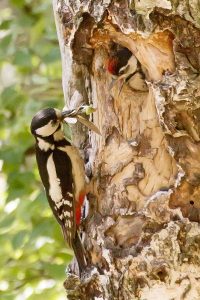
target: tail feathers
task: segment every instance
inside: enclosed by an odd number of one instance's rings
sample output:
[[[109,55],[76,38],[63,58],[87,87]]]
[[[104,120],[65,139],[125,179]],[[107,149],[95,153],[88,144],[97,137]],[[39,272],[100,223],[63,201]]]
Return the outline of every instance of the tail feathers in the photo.
[[[72,238],[73,240],[72,233],[70,230],[66,230],[66,228],[63,224],[61,227],[62,228],[62,232],[64,237],[64,239],[70,248],[73,248],[72,243]]]
[[[85,250],[83,246],[80,238],[78,232],[76,232],[74,239],[72,241],[72,245],[74,252],[76,258],[79,266],[80,273],[84,271],[85,270],[87,266],[87,262],[85,252]]]

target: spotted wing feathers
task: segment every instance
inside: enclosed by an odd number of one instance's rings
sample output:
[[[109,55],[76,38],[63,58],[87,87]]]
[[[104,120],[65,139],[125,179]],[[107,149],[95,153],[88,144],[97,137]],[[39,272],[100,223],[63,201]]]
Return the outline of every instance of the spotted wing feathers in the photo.
[[[71,240],[74,238],[76,230],[75,215],[75,211],[73,195],[73,182],[71,162],[68,156],[64,152],[59,150],[56,148],[53,150],[46,152],[42,151],[38,148],[36,148],[36,155],[40,176],[43,183],[50,206],[57,220],[61,226],[65,240],[71,247]]]

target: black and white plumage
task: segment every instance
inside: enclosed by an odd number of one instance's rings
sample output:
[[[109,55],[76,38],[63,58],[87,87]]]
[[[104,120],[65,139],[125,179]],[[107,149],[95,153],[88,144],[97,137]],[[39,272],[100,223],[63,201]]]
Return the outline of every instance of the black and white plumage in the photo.
[[[127,65],[120,69],[119,72],[119,76],[118,80],[122,82],[122,88],[124,83],[127,83],[130,88],[136,91],[145,92],[143,91],[148,91],[148,89],[147,85],[145,81],[145,76],[142,68],[141,65],[137,59],[133,54],[128,61]]]
[[[145,77],[142,66],[141,65],[135,56],[131,51],[126,48],[123,48],[113,53],[111,57],[109,58],[107,66],[108,72],[115,78],[114,82],[112,82],[111,87],[112,88],[114,83],[119,82],[119,95],[125,83],[127,83],[131,89],[135,90],[136,91],[145,92],[149,90],[145,81]]]
[[[107,63],[107,68],[108,72],[112,74],[114,76],[119,76],[120,70],[121,70],[126,66],[127,66],[129,60],[132,56],[132,52],[126,48],[119,48],[121,49],[116,49],[112,51]]]
[[[84,164],[77,148],[71,145],[64,136],[62,128],[62,122],[68,112],[62,112],[53,108],[48,108],[40,111],[33,117],[31,124],[31,131],[35,138],[36,142],[36,155],[37,163],[41,179],[44,186],[49,204],[59,224],[61,225],[64,237],[69,246],[73,248],[80,268],[81,269],[85,268],[86,262],[84,252],[77,230],[79,226],[81,218],[81,207],[83,203],[85,195],[85,177]]]

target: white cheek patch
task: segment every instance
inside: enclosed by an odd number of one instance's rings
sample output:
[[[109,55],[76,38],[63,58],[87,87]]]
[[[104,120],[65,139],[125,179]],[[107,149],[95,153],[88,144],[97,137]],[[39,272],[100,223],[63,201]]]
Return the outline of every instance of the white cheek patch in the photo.
[[[48,159],[47,162],[47,170],[49,178],[49,183],[50,187],[49,190],[49,194],[52,200],[56,203],[57,207],[61,206],[63,202],[62,201],[62,193],[60,185],[60,181],[58,177],[57,177],[55,165],[53,159],[53,154],[51,154]]]
[[[56,149],[55,148],[55,146],[49,143],[38,137],[37,136],[38,145],[41,150],[46,152],[51,149],[52,150]]]
[[[43,136],[45,136],[43,137],[48,136],[54,133],[58,127],[59,126],[59,122],[53,126],[52,125],[50,120],[49,123],[45,125],[44,126],[39,128],[35,131],[37,135]]]

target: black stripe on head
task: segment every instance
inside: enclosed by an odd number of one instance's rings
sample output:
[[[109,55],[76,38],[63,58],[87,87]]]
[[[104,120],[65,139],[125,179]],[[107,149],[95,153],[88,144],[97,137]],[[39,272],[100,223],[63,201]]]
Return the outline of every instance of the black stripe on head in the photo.
[[[57,121],[57,117],[56,112],[54,108],[47,108],[42,110],[41,110],[33,117],[30,128],[31,129],[31,133],[34,134],[37,129],[42,127],[48,124],[49,122],[49,121],[53,120]]]

